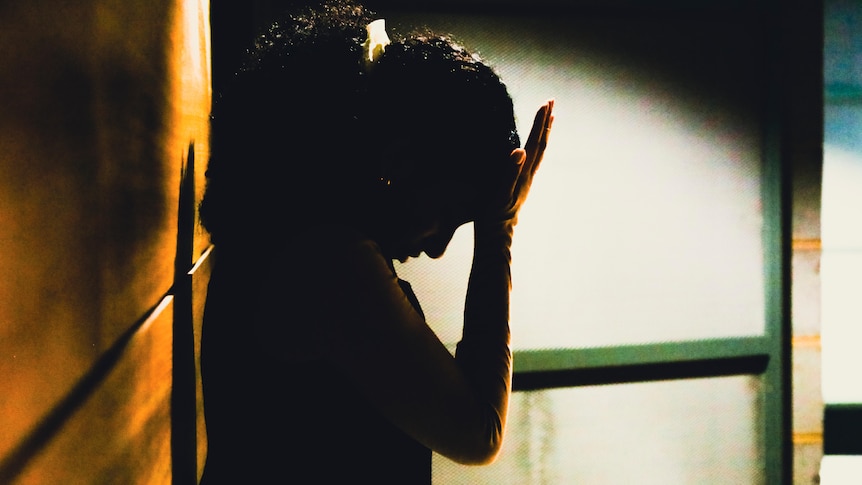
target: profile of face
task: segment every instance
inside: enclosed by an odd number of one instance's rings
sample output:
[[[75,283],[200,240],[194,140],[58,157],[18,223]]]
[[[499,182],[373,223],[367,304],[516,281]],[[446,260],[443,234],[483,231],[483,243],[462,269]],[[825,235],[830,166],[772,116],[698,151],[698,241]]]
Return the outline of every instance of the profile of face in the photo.
[[[379,244],[386,257],[404,262],[408,259],[417,257],[424,252],[428,257],[436,259],[443,255],[458,228],[475,219],[475,190],[466,182],[450,180],[436,183],[413,190],[400,190],[394,187],[383,187],[383,190],[392,189],[391,194],[387,194],[384,208],[380,211],[378,224],[384,229],[379,232]]]
[[[370,172],[383,196],[375,218],[376,239],[386,257],[402,261],[423,253],[432,258],[442,257],[457,228],[476,219],[486,204],[484,197],[496,198],[497,187],[494,181],[507,178],[507,151],[518,145],[511,102],[505,87],[493,71],[446,38],[426,38],[422,37],[390,45],[370,74],[367,97],[371,101],[358,119],[363,120],[361,132]],[[497,160],[502,170],[495,170]]]

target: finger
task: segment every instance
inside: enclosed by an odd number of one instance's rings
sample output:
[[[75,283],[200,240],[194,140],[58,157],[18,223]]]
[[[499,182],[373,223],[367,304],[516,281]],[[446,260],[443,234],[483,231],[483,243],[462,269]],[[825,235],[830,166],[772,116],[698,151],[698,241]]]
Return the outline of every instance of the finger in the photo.
[[[554,119],[553,114],[550,114],[547,119],[546,124],[543,129],[541,135],[536,152],[535,157],[534,165],[538,166],[541,162],[543,158],[544,153],[547,146],[548,142]]]
[[[547,143],[548,136],[552,126],[554,117],[553,112],[554,100],[550,100],[547,104],[547,108],[545,114],[543,122],[539,140],[538,147],[543,150]]]
[[[532,172],[538,165],[542,158],[544,150],[547,144],[547,136],[548,128],[552,118],[552,113],[554,102],[550,100],[538,110],[525,150],[527,150],[527,164]]]
[[[554,117],[552,112],[553,108],[553,99],[542,108],[548,108],[543,110],[542,117],[538,126],[534,125],[534,129],[531,133],[532,142],[527,153],[527,165],[524,173],[531,177],[538,169],[541,163],[548,140]],[[537,122],[539,117],[537,112]]]
[[[549,102],[540,107],[537,111],[527,140],[524,146],[529,158],[530,153],[534,152],[536,147],[538,146],[543,132],[547,122],[548,115],[553,104]]]
[[[525,161],[527,156],[525,150],[521,148],[515,148],[510,154],[510,163],[519,166],[523,165]]]

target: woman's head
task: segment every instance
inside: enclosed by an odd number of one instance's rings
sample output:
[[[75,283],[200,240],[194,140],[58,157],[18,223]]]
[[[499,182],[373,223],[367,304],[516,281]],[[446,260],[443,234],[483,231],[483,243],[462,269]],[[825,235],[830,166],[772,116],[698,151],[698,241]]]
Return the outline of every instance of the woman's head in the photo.
[[[481,199],[493,196],[510,152],[519,145],[511,101],[505,86],[489,66],[444,36],[418,35],[394,40],[374,63],[366,62],[363,44],[371,14],[355,4],[340,1],[326,3],[322,9],[294,14],[279,21],[258,38],[245,66],[237,74],[228,91],[215,100],[212,124],[212,158],[209,165],[207,194],[201,208],[204,221],[216,242],[255,237],[253,232],[267,226],[309,222],[329,218],[371,221],[382,238],[393,238],[400,228],[407,228],[436,206],[467,220],[477,217]]]
[[[384,160],[384,170],[391,172],[393,177],[401,176],[411,183],[433,182],[438,177],[474,178],[492,173],[498,160],[504,160],[519,143],[515,126],[512,102],[505,86],[495,72],[478,58],[447,37],[421,35],[394,41],[369,69],[365,77],[364,116],[374,131],[368,147],[377,143],[394,150],[415,150],[415,160]],[[445,170],[435,171],[440,166],[438,154],[444,150],[455,156]]]
[[[394,41],[368,70],[365,78],[364,111],[362,118],[370,130],[365,148],[370,171],[381,185],[380,192],[389,193],[388,211],[381,211],[389,223],[382,233],[401,232],[389,251],[393,257],[415,256],[420,249],[432,257],[441,255],[456,228],[480,215],[483,201],[493,198],[509,174],[507,160],[513,149],[519,146],[511,99],[504,84],[491,68],[448,37],[429,35],[415,35]]]

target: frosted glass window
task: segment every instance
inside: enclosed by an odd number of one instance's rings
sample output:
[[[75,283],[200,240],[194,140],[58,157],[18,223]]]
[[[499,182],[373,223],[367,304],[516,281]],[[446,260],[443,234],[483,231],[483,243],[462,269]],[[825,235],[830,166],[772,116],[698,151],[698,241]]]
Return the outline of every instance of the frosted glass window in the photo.
[[[859,351],[859,344],[862,340],[862,301],[859,294],[862,289],[862,227],[859,216],[859,209],[862,204],[862,150],[826,145],[824,149],[822,212],[822,239],[823,249],[821,258],[822,324],[822,385],[824,401],[828,403],[862,403],[862,383],[858,375],[858,369],[862,368],[862,355]]]
[[[763,217],[761,208],[762,142],[761,131],[762,27],[741,20],[663,19],[615,21],[574,17],[560,20],[498,17],[448,16],[437,18],[421,15],[426,26],[449,33],[491,61],[513,93],[522,138],[526,138],[535,109],[548,97],[556,98],[556,120],[549,150],[516,232],[513,269],[512,322],[514,348],[587,347],[760,335],[764,334]],[[441,261],[432,261],[423,256],[398,266],[399,274],[413,284],[432,326],[448,345],[459,339],[464,295],[471,257],[472,229],[464,226]],[[421,25],[406,17],[389,16],[386,23],[396,30]]]
[[[443,485],[471,484],[520,485],[557,484],[647,485],[688,484],[740,484],[755,485],[765,483],[759,424],[761,380],[753,376],[729,377],[586,387],[515,393],[511,404],[508,426],[502,452],[495,463],[484,467],[463,466],[434,454],[433,483]]]
[[[862,476],[862,456],[852,455],[825,455],[821,461],[819,485],[858,485],[859,481]]]

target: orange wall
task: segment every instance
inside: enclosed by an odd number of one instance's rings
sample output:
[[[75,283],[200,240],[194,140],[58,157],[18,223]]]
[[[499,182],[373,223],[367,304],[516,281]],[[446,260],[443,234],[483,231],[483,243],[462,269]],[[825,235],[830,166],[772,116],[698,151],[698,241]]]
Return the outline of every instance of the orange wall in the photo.
[[[174,259],[177,251],[177,216],[182,165],[192,156],[196,161],[196,200],[203,189],[203,170],[207,159],[210,88],[209,0],[155,0],[148,2],[93,0],[61,3],[35,0],[0,4],[0,172],[0,478],[0,483],[168,483],[171,475],[171,418]],[[209,241],[195,223],[194,251],[186,269],[205,252]],[[201,456],[206,446],[199,432]]]

